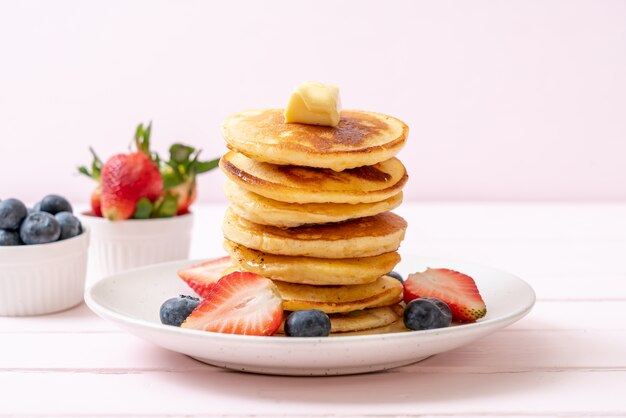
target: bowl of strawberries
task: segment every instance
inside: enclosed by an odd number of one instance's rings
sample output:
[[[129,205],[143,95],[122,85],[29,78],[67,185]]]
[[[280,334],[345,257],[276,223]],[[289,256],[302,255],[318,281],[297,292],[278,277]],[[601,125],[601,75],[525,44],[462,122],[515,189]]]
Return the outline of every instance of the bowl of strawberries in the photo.
[[[88,280],[92,281],[124,270],[160,262],[188,258],[193,224],[193,215],[190,209],[197,196],[196,180],[198,175],[209,171],[216,167],[219,159],[204,161],[199,160],[200,151],[188,145],[176,143],[169,147],[169,160],[163,159],[150,149],[150,137],[152,128],[151,123],[146,126],[139,124],[135,134],[133,148],[130,152],[115,154],[103,162],[92,148],[93,160],[90,167],[79,167],[79,171],[97,183],[92,192],[90,202],[91,209],[80,214],[82,222],[90,228],[92,235],[89,257]]]

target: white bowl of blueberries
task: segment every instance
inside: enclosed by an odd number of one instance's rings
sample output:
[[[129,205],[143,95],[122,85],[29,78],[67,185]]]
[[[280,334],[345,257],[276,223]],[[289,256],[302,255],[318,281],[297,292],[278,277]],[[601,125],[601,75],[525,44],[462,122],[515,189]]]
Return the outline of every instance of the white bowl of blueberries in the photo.
[[[20,200],[12,198],[0,200],[0,316],[13,316],[38,315],[64,310],[80,304],[83,300],[83,296],[87,265],[87,253],[89,242],[89,232],[73,214],[72,206],[64,197],[56,195],[47,195],[30,209]]]

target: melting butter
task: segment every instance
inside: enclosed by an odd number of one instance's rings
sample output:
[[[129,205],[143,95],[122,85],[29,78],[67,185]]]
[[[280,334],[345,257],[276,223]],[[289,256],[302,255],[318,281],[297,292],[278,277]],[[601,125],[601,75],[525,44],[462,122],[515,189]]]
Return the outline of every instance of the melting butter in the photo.
[[[284,113],[286,123],[299,123],[315,125],[336,127],[339,123],[340,117],[340,99],[338,87],[317,82],[309,81],[301,84],[294,89],[291,95]]]

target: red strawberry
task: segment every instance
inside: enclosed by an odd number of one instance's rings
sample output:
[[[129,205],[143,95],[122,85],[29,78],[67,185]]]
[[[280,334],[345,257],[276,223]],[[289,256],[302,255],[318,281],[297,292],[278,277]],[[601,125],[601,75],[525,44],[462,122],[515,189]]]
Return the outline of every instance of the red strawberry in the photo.
[[[105,217],[111,220],[121,220],[130,218],[135,211],[137,201],[144,197],[152,201],[157,199],[163,187],[162,177],[156,164],[142,152],[136,152],[129,154],[118,154],[110,158],[104,165],[101,178],[102,184],[102,212]]]
[[[102,217],[101,204],[101,188],[99,185],[92,193],[90,202],[92,210],[92,214],[95,216]]]
[[[422,297],[433,297],[442,300],[450,307],[453,320],[464,322],[473,322],[485,316],[486,312],[486,306],[479,292],[473,279],[466,275],[450,269],[432,269],[428,268],[425,272],[410,274],[404,284],[404,300],[407,303],[414,299]]]
[[[232,334],[267,336],[275,334],[281,324],[283,315],[282,299],[275,285],[271,280],[253,273],[245,272],[234,272],[220,279],[214,287],[210,290],[205,299],[187,318],[181,327],[185,328]]]
[[[102,168],[101,177],[102,191],[101,206],[104,217],[111,220],[121,220],[130,218],[135,212],[137,201],[144,197],[153,202],[159,197],[163,189],[163,180],[158,166],[152,159],[149,147],[151,125],[145,128],[140,124],[137,129],[135,140],[138,151],[128,154],[117,154],[109,159]]]
[[[224,270],[232,264],[229,256],[225,256],[214,260],[179,270],[177,273],[181,279],[185,281],[198,295],[204,298],[208,295],[210,288],[214,286],[221,277]]]

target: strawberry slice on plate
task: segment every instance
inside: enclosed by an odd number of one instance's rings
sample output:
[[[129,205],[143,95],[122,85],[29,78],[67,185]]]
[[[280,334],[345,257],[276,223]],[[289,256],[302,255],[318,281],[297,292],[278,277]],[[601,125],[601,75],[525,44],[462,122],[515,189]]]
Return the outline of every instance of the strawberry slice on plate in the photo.
[[[232,264],[229,256],[225,256],[214,260],[189,267],[178,271],[177,273],[180,278],[184,281],[200,296],[204,298],[208,293],[211,287],[223,276],[223,272]]]
[[[425,272],[410,274],[404,284],[404,299],[406,303],[418,298],[433,297],[441,300],[449,306],[451,311],[453,320],[463,322],[474,322],[486,315],[486,306],[473,279],[465,274],[453,270],[441,268],[435,269],[428,268]]]
[[[277,288],[271,280],[253,273],[245,272],[233,272],[220,279],[210,290],[203,301],[187,318],[180,327],[184,328],[231,334],[267,336],[273,335],[278,329],[281,324],[283,316],[282,299]]]

